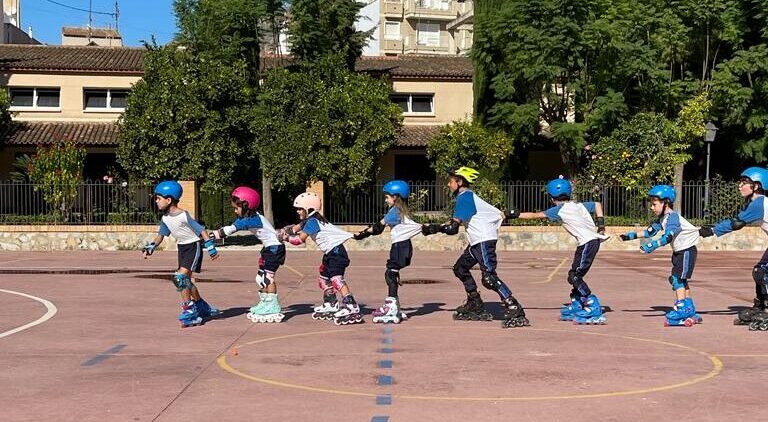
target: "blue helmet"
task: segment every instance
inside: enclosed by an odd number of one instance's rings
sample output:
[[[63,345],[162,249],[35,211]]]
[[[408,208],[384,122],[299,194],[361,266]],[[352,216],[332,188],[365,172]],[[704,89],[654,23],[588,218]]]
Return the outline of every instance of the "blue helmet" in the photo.
[[[183,192],[182,186],[176,181],[172,180],[170,181],[164,181],[160,183],[155,187],[154,192],[155,195],[159,195],[163,197],[170,197],[173,199],[178,201],[181,197]]]
[[[546,189],[548,194],[552,197],[558,197],[564,195],[570,197],[572,194],[572,189],[570,181],[562,178],[558,178],[550,181],[547,185]]]
[[[741,177],[745,177],[750,179],[751,181],[760,183],[763,189],[768,189],[768,170],[760,167],[751,167],[746,169],[741,173]]]
[[[670,202],[674,202],[676,198],[676,194],[675,190],[672,186],[666,185],[656,185],[651,188],[648,193],[648,196],[653,197],[657,197],[662,200],[662,201],[666,199],[670,201]]]
[[[386,183],[383,187],[383,192],[393,196],[398,194],[402,199],[407,199],[410,193],[410,190],[407,182],[400,180],[393,180]]]

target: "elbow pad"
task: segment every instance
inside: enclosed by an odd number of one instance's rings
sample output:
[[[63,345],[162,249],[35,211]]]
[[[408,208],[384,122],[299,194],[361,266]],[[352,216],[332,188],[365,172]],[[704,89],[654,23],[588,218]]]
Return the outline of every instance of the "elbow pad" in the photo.
[[[741,229],[747,225],[747,223],[741,220],[737,217],[730,220],[731,224],[731,229],[735,231]]]
[[[444,233],[448,235],[454,235],[458,233],[459,229],[459,224],[457,221],[453,220],[450,223],[444,224],[440,226],[440,232]]]
[[[379,221],[380,222],[377,222],[371,226],[372,232],[370,232],[374,235],[378,235],[382,233],[384,231],[385,225],[383,224]]]

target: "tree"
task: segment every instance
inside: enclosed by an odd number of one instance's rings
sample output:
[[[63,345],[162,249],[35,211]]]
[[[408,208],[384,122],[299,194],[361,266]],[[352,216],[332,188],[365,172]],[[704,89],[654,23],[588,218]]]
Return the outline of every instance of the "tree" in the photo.
[[[8,93],[6,90],[0,90],[0,133],[8,133],[11,127],[12,123],[12,116],[9,110],[10,106],[10,101]]]
[[[477,120],[472,121],[456,121],[441,127],[438,133],[427,147],[427,155],[434,162],[433,166],[439,174],[446,174],[450,168],[457,166],[467,166],[484,170],[484,174],[493,173],[498,174],[501,168],[513,151],[513,140],[500,130],[487,129]]]
[[[258,156],[265,176],[270,178],[276,186],[303,185],[309,181],[324,180],[329,186],[354,189],[374,177],[380,157],[394,142],[400,125],[401,111],[389,98],[389,87],[386,82],[346,70],[341,57],[328,56],[311,63],[303,63],[291,69],[274,69],[267,73],[259,99],[260,106],[253,111],[252,128],[258,140],[253,146],[253,153]]]
[[[249,74],[243,61],[227,64],[195,55],[191,51],[171,45],[164,47],[150,46],[144,60],[145,76],[134,85],[125,112],[120,119],[120,137],[117,151],[118,161],[132,177],[144,180],[157,180],[167,178],[200,179],[204,190],[215,191],[229,187],[239,174],[246,174],[251,166],[250,143],[252,136],[248,130],[247,114],[242,105],[250,103]]]
[[[355,30],[355,23],[364,4],[355,0],[295,0],[291,2],[288,40],[292,55],[300,60],[312,61],[325,56],[336,55],[342,56],[347,69],[352,70],[374,30],[364,32]]]
[[[68,221],[73,204],[77,196],[82,177],[86,152],[84,148],[76,146],[72,141],[60,141],[49,147],[38,146],[37,151],[29,166],[29,178],[35,185],[35,191],[41,191],[45,201],[52,206],[55,221]]]

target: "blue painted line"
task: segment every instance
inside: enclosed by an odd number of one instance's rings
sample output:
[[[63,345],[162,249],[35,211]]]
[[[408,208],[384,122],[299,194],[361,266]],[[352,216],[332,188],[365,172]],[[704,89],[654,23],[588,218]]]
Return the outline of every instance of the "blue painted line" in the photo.
[[[384,375],[380,375],[378,376],[377,377],[377,384],[380,385],[392,385],[393,383],[393,378],[392,376]]]
[[[119,344],[105,351],[86,361],[80,365],[86,367],[93,366],[107,359],[111,356],[117,353],[126,347],[127,345],[123,344]]]
[[[376,404],[379,405],[391,405],[392,403],[392,396],[388,394],[384,395],[377,395],[376,400]]]
[[[386,334],[388,334],[392,332],[393,328],[391,326],[387,325],[383,328],[383,333]]]
[[[389,417],[387,416],[374,416],[371,420],[371,422],[389,422]]]
[[[393,341],[393,339],[388,337],[384,337],[386,338],[382,338],[382,343],[385,344],[391,344]]]
[[[394,363],[390,360],[382,360],[378,362],[378,367],[381,368],[392,368],[393,364]]]
[[[382,348],[381,350],[380,348],[380,353],[384,353],[386,354],[393,353],[393,349],[391,348]]]

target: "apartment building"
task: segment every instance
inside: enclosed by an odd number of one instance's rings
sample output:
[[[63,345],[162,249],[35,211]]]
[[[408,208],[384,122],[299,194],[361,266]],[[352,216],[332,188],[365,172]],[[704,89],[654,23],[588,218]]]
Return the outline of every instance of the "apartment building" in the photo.
[[[446,55],[466,55],[472,46],[474,9],[472,0],[359,0],[367,4],[362,10],[358,28],[364,30],[375,28],[372,39],[363,53],[367,56],[413,54]]]

